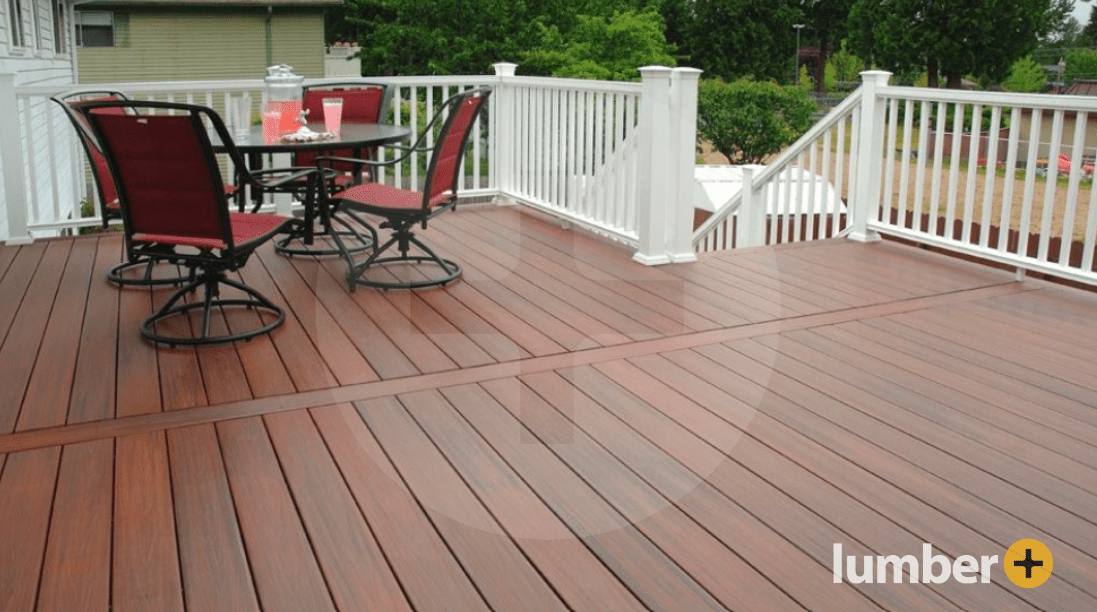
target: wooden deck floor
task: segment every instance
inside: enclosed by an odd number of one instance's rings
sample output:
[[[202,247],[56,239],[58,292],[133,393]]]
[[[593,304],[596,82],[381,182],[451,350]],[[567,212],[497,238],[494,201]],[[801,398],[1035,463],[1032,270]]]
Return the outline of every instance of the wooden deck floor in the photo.
[[[120,252],[118,236],[45,241],[0,252],[0,611],[274,611],[647,610],[1095,610],[1097,602],[1097,297],[891,243],[865,245],[842,241],[703,257],[699,263],[644,269],[612,245],[513,209],[472,206],[441,217],[425,236],[467,267],[465,279],[444,289],[414,293],[346,292],[337,261],[290,260],[264,251],[243,272],[247,280],[287,307],[287,322],[267,339],[205,350],[157,350],[139,340],[135,325],[164,294],[112,288],[103,277]],[[1042,540],[1055,556],[1051,580],[1037,589],[1018,589],[996,565],[989,584],[834,584],[832,546],[841,542],[846,555],[921,555],[923,541],[945,555],[999,555],[1022,537]]]

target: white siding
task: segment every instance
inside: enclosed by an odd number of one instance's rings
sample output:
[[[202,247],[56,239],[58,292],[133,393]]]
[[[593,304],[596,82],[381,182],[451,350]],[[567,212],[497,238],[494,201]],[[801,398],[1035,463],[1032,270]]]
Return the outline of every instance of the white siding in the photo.
[[[20,103],[21,137],[23,141],[24,158],[20,160],[0,159],[0,164],[16,163],[23,167],[25,186],[28,196],[34,194],[39,206],[28,214],[32,220],[55,220],[66,217],[83,196],[72,176],[60,176],[37,172],[39,178],[32,184],[29,166],[58,168],[65,172],[74,167],[72,156],[80,151],[75,147],[73,130],[64,115],[49,108],[53,103],[46,98],[33,98]],[[7,0],[0,1],[0,42],[0,73],[15,74],[15,87],[32,85],[71,84],[75,82],[73,60],[70,53],[54,53],[52,0],[25,0],[23,20],[27,33],[26,47],[12,49],[11,44],[9,5]],[[10,202],[0,174],[0,214],[0,241],[8,238],[7,206],[25,206],[26,202]],[[27,119],[44,117],[48,112],[49,121],[35,121],[29,125],[38,125],[32,134],[26,134]],[[66,33],[66,49],[71,51],[71,26]],[[67,5],[68,23],[71,24],[71,5]],[[33,6],[38,16],[36,21],[28,9]]]

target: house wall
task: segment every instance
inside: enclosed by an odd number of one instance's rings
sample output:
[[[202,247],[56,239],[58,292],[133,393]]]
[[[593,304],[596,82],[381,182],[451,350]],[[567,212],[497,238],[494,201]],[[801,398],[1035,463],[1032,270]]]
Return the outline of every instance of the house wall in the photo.
[[[1050,152],[1050,144],[1055,112],[1046,111],[1041,113],[1040,134],[1040,143],[1037,154],[1038,159],[1048,159]],[[1091,159],[1097,155],[1097,116],[1089,115],[1087,119],[1083,158]],[[1032,119],[1032,112],[1026,108],[1021,114],[1021,119],[1019,123],[1021,144],[1018,150],[1018,160],[1027,160],[1028,150],[1028,141]],[[1063,147],[1061,153],[1070,154],[1069,148],[1073,142],[1077,113],[1072,111],[1066,111],[1064,115],[1062,127],[1062,136]]]
[[[68,121],[63,114],[50,108],[54,104],[45,99],[35,98],[20,105],[21,138],[28,141],[23,148],[27,156],[21,160],[0,159],[0,169],[7,164],[17,164],[24,169],[24,184],[28,194],[35,193],[39,208],[30,212],[32,219],[51,221],[67,217],[80,199],[83,185],[72,171],[74,156],[79,153]],[[66,2],[63,7],[65,26],[63,52],[57,52],[54,45],[54,14],[51,0],[25,0],[22,18],[26,40],[23,46],[13,45],[8,2],[4,0],[0,2],[0,73],[15,74],[15,86],[73,84],[75,79],[72,50],[72,6]],[[7,206],[26,206],[25,202],[9,201],[2,171],[0,173],[0,240],[8,239]],[[55,164],[64,177],[42,173],[35,183],[31,182],[30,166],[49,167]],[[26,133],[27,118],[35,119],[31,124],[37,126],[33,133]]]
[[[116,42],[114,47],[83,47],[78,50],[81,83],[257,78],[267,74],[267,7],[223,9],[153,8],[124,7],[95,4],[95,10],[111,10],[115,12]],[[271,32],[272,64],[286,63],[298,73],[310,77],[323,77],[325,52],[323,10],[275,7],[271,14]]]

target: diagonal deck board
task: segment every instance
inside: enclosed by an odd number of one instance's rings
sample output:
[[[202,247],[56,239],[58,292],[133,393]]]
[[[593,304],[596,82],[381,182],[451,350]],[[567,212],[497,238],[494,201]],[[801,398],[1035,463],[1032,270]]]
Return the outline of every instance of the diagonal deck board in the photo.
[[[287,323],[271,335],[225,347],[157,350],[138,339],[135,326],[167,292],[113,288],[101,278],[121,250],[117,234],[0,248],[0,359],[6,428],[0,435],[0,610],[417,610],[872,610],[1093,609],[1097,602],[1097,378],[1092,373],[1095,295],[1035,281],[1015,282],[1011,274],[897,244],[826,241],[703,256],[696,264],[649,268],[632,263],[625,248],[519,210],[473,205],[438,218],[423,236],[466,267],[464,279],[444,289],[414,293],[346,292],[341,260],[286,259],[264,248],[240,274],[286,307]],[[997,569],[991,585],[832,584],[832,545],[841,542],[847,555],[919,554],[922,541],[945,555],[997,554],[1024,536],[1043,540],[1056,554],[1055,573],[1040,589],[1016,589]],[[247,313],[213,320],[232,329],[254,316]]]

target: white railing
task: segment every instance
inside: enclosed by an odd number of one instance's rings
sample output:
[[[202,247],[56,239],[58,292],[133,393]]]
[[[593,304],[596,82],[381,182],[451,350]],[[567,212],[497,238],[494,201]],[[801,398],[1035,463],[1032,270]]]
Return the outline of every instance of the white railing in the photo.
[[[879,239],[881,234],[1074,281],[1097,284],[1094,258],[1097,250],[1097,190],[1093,189],[1093,168],[1097,154],[1097,99],[1089,97],[980,92],[889,86],[887,72],[865,72],[863,86],[763,170],[755,174],[744,172],[746,186],[693,234],[695,250],[709,251],[845,235],[864,242]],[[845,202],[845,213],[833,208],[819,209],[817,181],[825,181]]]
[[[650,264],[692,259],[689,243],[692,215],[688,195],[692,180],[698,70],[652,67],[641,69],[641,84],[514,76],[514,64],[497,64],[495,76],[464,76],[365,78],[361,81],[386,82],[394,86],[392,121],[418,133],[444,100],[458,90],[492,84],[496,91],[463,165],[463,197],[490,197],[529,205],[636,247],[638,260]],[[6,160],[22,160],[23,175],[12,190],[5,187],[9,242],[100,224],[100,209],[88,180],[86,161],[62,113],[48,97],[76,87],[38,86],[13,88],[14,95],[0,94],[0,116],[10,109],[22,138],[4,142],[4,177],[16,176]],[[121,90],[138,99],[197,103],[215,108],[231,126],[232,114],[224,112],[238,96],[249,95],[257,109],[264,93],[261,79],[229,81],[119,83],[86,86]],[[404,185],[419,185],[427,160],[421,156],[378,173],[377,180]],[[283,212],[290,211],[291,202],[271,205]],[[81,198],[94,204],[81,211]],[[50,131],[48,140],[41,137],[42,129]],[[309,85],[330,80],[306,80]],[[71,182],[67,190],[57,186]]]
[[[887,86],[879,88],[874,102],[887,119],[883,130],[886,140],[881,170],[882,192],[879,209],[869,211],[868,230],[915,241],[1009,265],[1087,283],[1097,283],[1093,260],[1097,239],[1097,191],[1092,188],[1094,159],[1097,155],[1097,99],[1079,96],[1055,96],[931,90]]]
[[[846,203],[854,199],[853,185],[856,178],[856,165],[850,162],[858,155],[856,129],[860,122],[861,95],[859,90],[849,96],[792,145],[782,152],[761,171],[743,168],[741,188],[694,231],[693,244],[698,253],[834,237],[850,229]]]

